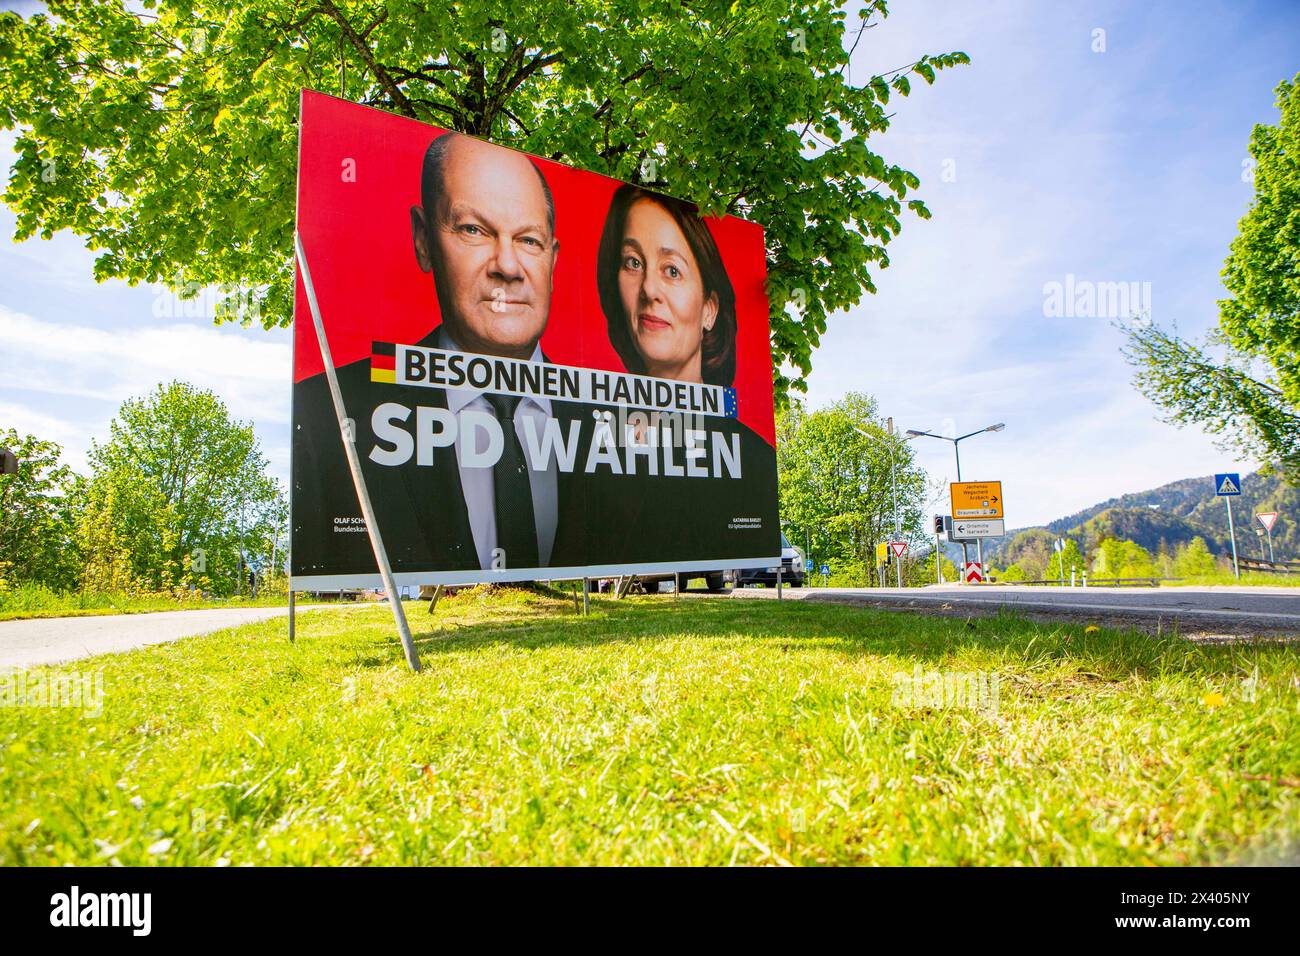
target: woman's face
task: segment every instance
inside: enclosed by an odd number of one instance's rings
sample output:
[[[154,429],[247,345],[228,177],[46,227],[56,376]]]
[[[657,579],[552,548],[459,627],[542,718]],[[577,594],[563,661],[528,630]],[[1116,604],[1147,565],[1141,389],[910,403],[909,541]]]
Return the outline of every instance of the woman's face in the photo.
[[[711,329],[717,317],[717,295],[705,296],[702,277],[688,241],[670,214],[655,202],[641,198],[630,207],[624,229],[619,276],[620,295],[633,342],[652,376],[702,382],[701,351],[704,331]]]

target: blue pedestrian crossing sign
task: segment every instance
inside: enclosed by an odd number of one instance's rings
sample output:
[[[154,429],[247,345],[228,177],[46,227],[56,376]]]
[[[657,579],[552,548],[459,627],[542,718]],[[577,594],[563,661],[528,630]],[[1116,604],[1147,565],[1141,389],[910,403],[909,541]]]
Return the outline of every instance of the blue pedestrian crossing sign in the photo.
[[[820,566],[820,574],[823,576],[829,576],[830,570],[828,564],[824,563]]]
[[[1239,473],[1216,473],[1214,477],[1216,496],[1239,496],[1241,492],[1241,482]]]

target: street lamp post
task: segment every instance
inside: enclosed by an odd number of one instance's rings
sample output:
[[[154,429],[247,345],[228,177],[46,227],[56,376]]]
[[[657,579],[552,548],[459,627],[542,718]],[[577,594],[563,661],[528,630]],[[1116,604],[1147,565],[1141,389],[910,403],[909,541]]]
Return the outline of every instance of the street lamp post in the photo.
[[[999,432],[1005,429],[1005,423],[997,423],[955,438],[919,430],[908,430],[906,433],[909,438],[925,436],[952,442],[954,449],[956,465],[957,482],[961,482],[959,443],[964,440],[986,432]],[[965,566],[968,556],[967,545],[964,541],[962,545],[963,557],[962,580],[964,580]],[[983,567],[982,552],[982,539],[977,539],[977,555],[982,571]]]
[[[901,540],[901,524],[898,503],[895,457],[893,444],[886,441],[885,445],[890,454],[891,476],[891,495],[893,503],[895,540]],[[901,589],[901,556],[894,554],[893,559],[896,569],[896,586]],[[873,441],[880,441],[879,437],[871,434],[855,426],[850,426],[859,434]],[[892,417],[886,421],[888,425],[888,434],[892,437],[894,433]]]

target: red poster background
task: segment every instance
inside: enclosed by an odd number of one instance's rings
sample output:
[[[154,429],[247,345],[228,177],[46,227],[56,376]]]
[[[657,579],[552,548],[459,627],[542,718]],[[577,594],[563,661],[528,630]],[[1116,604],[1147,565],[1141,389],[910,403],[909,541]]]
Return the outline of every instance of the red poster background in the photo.
[[[429,143],[444,130],[312,91],[302,92],[297,222],[336,367],[370,357],[372,341],[416,343],[441,321],[432,278],[417,267],[411,239],[410,207],[419,203],[421,162]],[[624,368],[610,343],[596,288],[596,252],[611,197],[620,184],[615,179],[534,157],[554,195],[559,248],[549,322],[540,345],[555,363],[623,372]],[[775,439],[764,238],[761,226],[733,217],[706,219],[735,290],[738,328],[735,386],[739,420],[772,445]],[[294,382],[324,371],[302,282],[298,279],[295,305]]]

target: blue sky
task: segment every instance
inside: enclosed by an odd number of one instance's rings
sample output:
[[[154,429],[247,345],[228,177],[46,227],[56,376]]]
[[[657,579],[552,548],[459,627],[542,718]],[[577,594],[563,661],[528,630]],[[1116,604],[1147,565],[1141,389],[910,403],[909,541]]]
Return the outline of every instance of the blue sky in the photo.
[[[1007,430],[963,443],[963,478],[1003,480],[1011,526],[1045,522],[1105,498],[1187,476],[1254,466],[1217,450],[1203,434],[1158,423],[1155,409],[1134,391],[1108,317],[1050,317],[1044,314],[1044,284],[1067,281],[1149,283],[1152,317],[1195,334],[1214,324],[1222,261],[1251,195],[1241,169],[1252,124],[1276,121],[1272,88],[1300,71],[1300,3],[962,2],[958,0],[893,0],[891,18],[865,38],[852,64],[855,79],[908,62],[923,52],[967,51],[973,64],[942,73],[933,88],[918,81],[876,149],[919,175],[933,220],[909,220],[889,250],[894,264],[876,275],[879,293],[831,321],[807,384],[810,404],[823,405],[851,390],[868,390],[902,427],[960,433],[1002,420]],[[119,403],[175,376],[218,390],[238,417],[252,420],[278,476],[288,479],[289,334],[215,325],[156,290],[91,279],[91,256],[72,235],[13,244],[13,215],[0,206],[0,423],[59,441],[79,468],[92,437],[102,437]],[[953,477],[951,445],[923,438],[917,452],[934,480]],[[0,164],[11,162],[13,134],[0,134]]]

